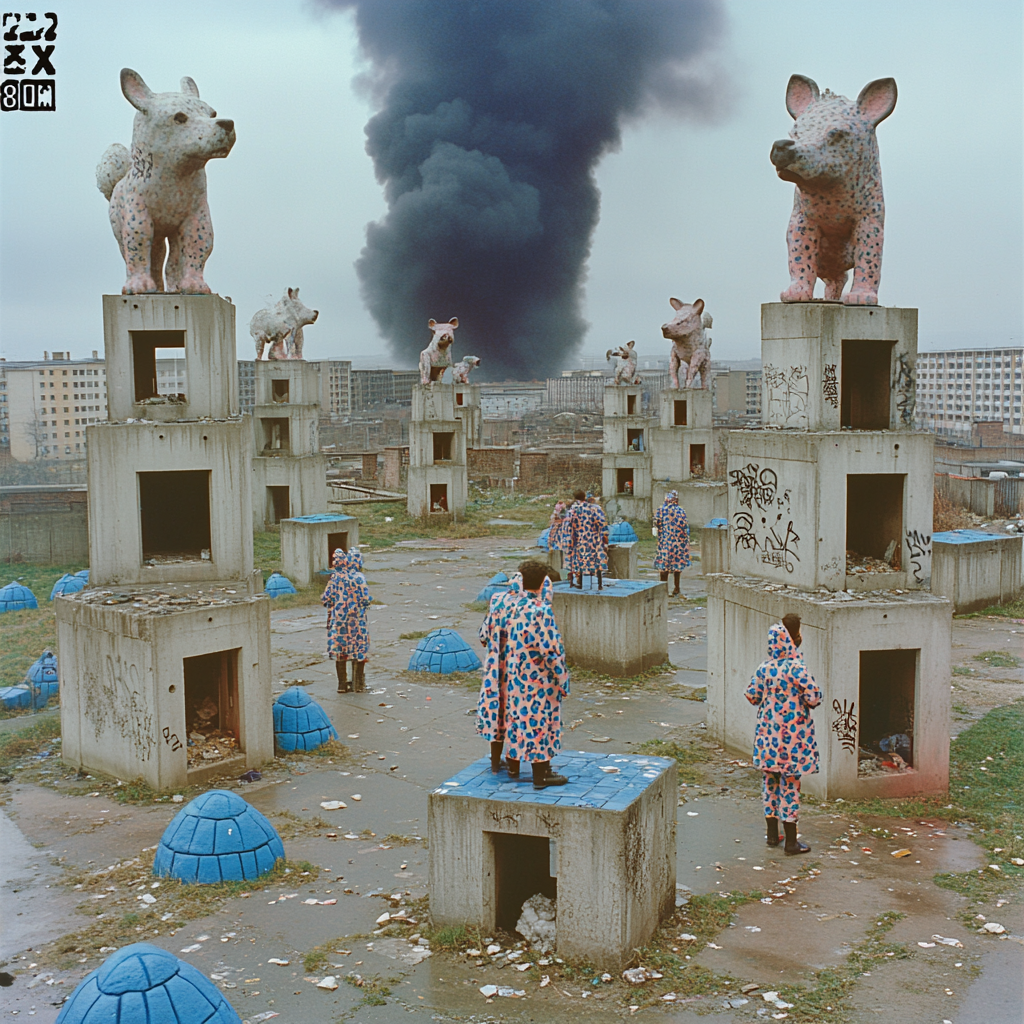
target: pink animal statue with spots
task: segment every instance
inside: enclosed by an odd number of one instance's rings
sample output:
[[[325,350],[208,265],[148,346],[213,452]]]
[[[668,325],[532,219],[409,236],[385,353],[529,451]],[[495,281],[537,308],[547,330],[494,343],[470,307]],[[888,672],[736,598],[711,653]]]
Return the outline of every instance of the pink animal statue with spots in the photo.
[[[706,321],[702,321],[701,316],[705,307],[703,300],[698,298],[693,304],[684,303],[674,297],[669,300],[676,313],[673,319],[662,326],[663,337],[672,341],[669,368],[671,387],[677,389],[681,387],[692,388],[699,372],[701,390],[710,386],[710,342],[705,333]],[[679,383],[681,370],[684,384]]]
[[[420,354],[419,366],[421,374],[421,383],[426,386],[443,378],[445,370],[451,366],[450,349],[454,340],[454,331],[458,326],[458,319],[454,316],[448,323],[438,323],[431,318],[427,323],[433,335],[431,342]]]
[[[787,234],[791,286],[780,295],[784,302],[812,301],[816,278],[823,279],[826,299],[852,305],[877,305],[884,232],[884,201],[875,127],[894,111],[898,89],[893,78],[878,79],[866,85],[854,103],[827,90],[821,95],[815,82],[801,75],[792,75],[787,88],[786,107],[794,120],[789,139],[774,142],[770,158],[780,179],[795,183],[795,200]],[[842,296],[850,268],[854,273],[850,291]]]
[[[299,299],[299,289],[288,288],[280,301],[271,309],[267,308],[257,311],[250,321],[249,330],[256,347],[256,361],[261,360],[266,346],[270,345],[268,360],[302,359],[303,341],[303,327],[314,323],[318,317],[318,310],[309,310]]]
[[[641,380],[637,371],[637,354],[635,350],[635,341],[631,340],[624,346],[607,350],[606,355],[606,361],[610,361],[614,355],[620,360],[615,371],[614,381],[615,385],[623,384],[630,385],[640,384]]]
[[[213,232],[208,204],[205,165],[209,159],[227,157],[236,140],[233,120],[219,119],[216,110],[200,99],[197,86],[190,77],[181,78],[181,92],[153,93],[136,71],[124,68],[120,76],[122,92],[137,111],[134,121],[131,153],[118,142],[108,148],[96,169],[97,186],[108,200],[110,221],[127,267],[127,277],[122,294],[165,292],[206,294],[212,291],[203,278],[204,267],[213,247]]]
[[[480,365],[481,361],[479,357],[471,356],[467,356],[452,367],[452,383],[465,385],[470,383],[469,378],[470,371],[476,368]]]

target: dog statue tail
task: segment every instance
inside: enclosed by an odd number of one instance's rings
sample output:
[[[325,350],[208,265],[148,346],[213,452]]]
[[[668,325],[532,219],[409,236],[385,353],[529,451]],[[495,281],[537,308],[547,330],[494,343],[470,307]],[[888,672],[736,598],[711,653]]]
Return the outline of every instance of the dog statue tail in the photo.
[[[128,172],[131,166],[129,153],[126,147],[119,143],[114,143],[104,153],[96,169],[96,184],[109,203],[113,191],[116,185]]]

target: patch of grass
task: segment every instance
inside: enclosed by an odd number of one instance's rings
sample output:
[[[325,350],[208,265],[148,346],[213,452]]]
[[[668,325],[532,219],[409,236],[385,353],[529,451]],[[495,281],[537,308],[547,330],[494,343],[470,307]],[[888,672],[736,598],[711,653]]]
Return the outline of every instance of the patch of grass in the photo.
[[[952,671],[952,675],[957,676],[969,676],[974,674],[974,669],[966,666],[953,666]]]
[[[429,635],[430,630],[423,630],[419,631],[416,631],[400,634],[399,640],[418,640],[424,638]]]
[[[1017,619],[1024,618],[1024,597],[1003,605],[994,605],[978,611],[954,616],[958,618],[970,618],[995,617]]]
[[[426,838],[415,835],[411,835],[388,834],[380,840],[382,844],[390,846],[411,845],[426,845]]]
[[[376,974],[365,978],[357,974],[350,974],[345,976],[344,981],[349,984],[361,990],[363,995],[359,1005],[374,1006],[386,1005],[386,998],[391,995],[391,986],[401,981],[401,977],[394,977],[384,978]]]
[[[472,941],[464,925],[444,927],[431,934],[430,941],[433,947],[439,950],[450,951],[459,951],[466,948],[470,948]]]
[[[481,601],[472,601],[463,604],[464,608],[475,613],[485,614],[489,609],[489,602]]]
[[[632,676],[624,677],[615,677],[570,664],[572,682],[606,685],[620,689],[628,689],[642,684],[648,681],[675,674],[677,667],[667,660],[659,665],[652,666]]]
[[[336,941],[332,941],[313,948],[304,954],[303,959],[303,967],[306,972],[311,974],[320,972],[325,967],[329,961],[328,955],[336,944]]]
[[[1007,668],[1015,668],[1021,666],[1022,658],[1004,651],[986,651],[974,656],[974,660],[984,662],[994,667]]]
[[[0,735],[0,768],[7,769],[21,759],[38,753],[60,735],[61,728],[59,716],[49,716],[29,727]]]
[[[409,683],[452,685],[459,684],[474,687],[479,687],[481,683],[481,669],[474,672],[466,671],[458,671],[446,674],[421,671],[403,670],[396,674]]]
[[[641,744],[638,748],[639,753],[674,759],[677,764],[678,781],[693,784],[704,781],[705,776],[702,768],[709,760],[707,749],[696,741],[692,740],[685,744],[675,741],[652,739]]]
[[[40,597],[40,608],[6,613],[0,616],[0,686],[6,687],[23,682],[28,669],[46,649],[57,651],[56,632],[56,620],[52,605]]]

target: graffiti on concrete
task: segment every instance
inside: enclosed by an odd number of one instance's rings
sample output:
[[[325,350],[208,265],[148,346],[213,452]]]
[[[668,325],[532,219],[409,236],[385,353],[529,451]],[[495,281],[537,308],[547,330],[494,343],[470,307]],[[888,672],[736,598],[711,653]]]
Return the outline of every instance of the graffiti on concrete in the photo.
[[[166,726],[161,730],[166,744],[170,746],[172,752],[176,752],[184,747],[176,733],[171,733],[170,727]]]
[[[843,749],[852,753],[856,751],[858,720],[855,713],[855,702],[844,699],[841,706],[838,699],[833,699],[832,706],[837,717],[831,722],[831,729],[836,735]]]
[[[839,399],[837,375],[837,364],[826,364],[824,367],[822,387],[824,400],[835,409],[839,407]]]
[[[906,356],[902,355],[897,356],[894,374],[893,386],[896,408],[901,421],[905,425],[912,425],[914,418],[916,402],[915,388],[912,367]]]
[[[791,519],[790,489],[780,491],[776,471],[750,463],[741,469],[729,471],[730,483],[736,490],[740,506],[750,511],[739,511],[732,520],[735,550],[753,551],[762,564],[792,573],[799,558],[797,551],[800,538]]]
[[[909,552],[914,581],[922,585],[925,581],[923,569],[923,562],[931,557],[931,535],[922,533],[916,530],[906,530],[905,537]]]
[[[762,371],[766,387],[768,422],[789,427],[806,427],[808,422],[807,408],[809,393],[809,379],[806,366],[791,366],[788,371],[767,363]]]
[[[123,661],[120,655],[106,655],[106,676],[98,678],[90,673],[85,688],[85,715],[92,725],[98,742],[101,738],[101,734],[108,731],[116,732],[130,747],[132,756],[140,761],[149,761],[156,741],[153,725],[153,716],[145,696],[141,691],[140,671],[134,663]]]
[[[753,510],[754,506],[763,511],[772,507],[776,501],[778,489],[778,478],[776,472],[770,468],[760,469],[758,465],[750,463],[741,469],[729,471],[730,484],[736,488],[741,506]]]

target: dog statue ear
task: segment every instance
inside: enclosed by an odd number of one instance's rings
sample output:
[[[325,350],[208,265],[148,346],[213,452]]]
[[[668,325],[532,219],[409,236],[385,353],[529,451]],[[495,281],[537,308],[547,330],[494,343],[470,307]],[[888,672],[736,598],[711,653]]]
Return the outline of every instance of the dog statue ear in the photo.
[[[454,328],[458,327],[458,317],[452,317],[449,322],[450,326]]]
[[[436,321],[433,319],[429,319],[428,322],[428,326],[431,330],[432,329],[436,326]]]
[[[120,74],[121,88],[126,99],[139,111],[146,112],[153,94],[140,75],[130,68],[123,68]]]
[[[192,96],[199,99],[199,91],[197,85],[191,77],[186,76],[181,79],[180,86],[181,92]]]

